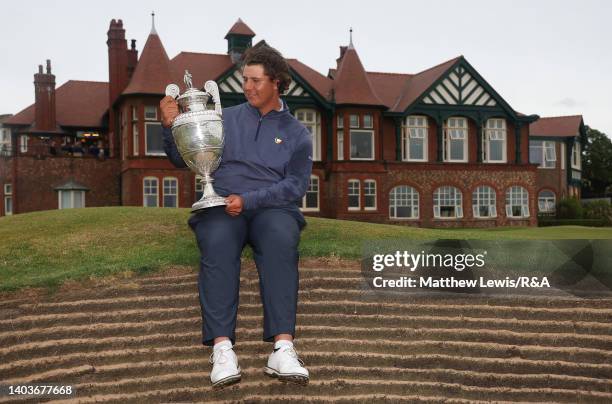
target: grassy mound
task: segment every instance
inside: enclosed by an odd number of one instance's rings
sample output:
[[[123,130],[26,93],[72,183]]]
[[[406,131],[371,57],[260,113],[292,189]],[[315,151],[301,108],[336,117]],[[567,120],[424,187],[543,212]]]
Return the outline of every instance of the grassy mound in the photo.
[[[145,273],[171,265],[197,266],[199,254],[193,235],[186,223],[189,213],[188,209],[121,207],[104,207],[36,212],[0,218],[0,291],[8,291],[30,286],[55,288],[65,280],[76,280],[127,272]],[[612,228],[593,228],[574,226],[526,228],[461,229],[447,230],[429,229],[317,218],[307,218],[308,224],[302,235],[300,253],[302,257],[326,257],[331,256],[356,259],[360,257],[362,244],[365,240],[389,238],[422,239],[433,238],[486,239],[581,239],[612,238]]]

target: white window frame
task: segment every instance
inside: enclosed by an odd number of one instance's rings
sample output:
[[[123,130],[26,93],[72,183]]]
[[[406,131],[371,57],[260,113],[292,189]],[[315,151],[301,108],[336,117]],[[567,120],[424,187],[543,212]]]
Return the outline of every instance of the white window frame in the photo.
[[[347,185],[347,200],[348,210],[351,211],[357,211],[361,209],[361,192],[360,181],[357,179],[349,179]],[[355,208],[355,206],[351,207],[350,204],[350,197],[353,196],[357,196],[357,200],[358,204]],[[350,192],[355,190],[354,186],[351,189],[351,185],[354,185],[354,184],[358,185],[356,186],[357,194],[355,195]]]
[[[344,130],[342,129],[337,129],[336,133],[337,139],[337,159],[340,160],[344,160]]]
[[[20,152],[22,153],[26,153],[28,150],[28,135],[27,135],[23,134],[25,135],[20,135],[19,140],[20,138]]]
[[[450,117],[445,121],[444,132],[444,162],[453,162],[462,163],[468,162],[468,140],[469,130],[467,118],[461,117]],[[462,135],[463,145],[463,159],[451,159],[451,138],[456,137],[454,140],[459,140],[458,135]],[[464,122],[465,126],[457,125],[450,126],[451,123],[456,123],[459,122]]]
[[[376,180],[372,179],[365,179],[364,182],[364,210],[371,211],[377,211],[377,187]],[[368,196],[374,196],[374,206],[368,207],[366,201]],[[373,189],[373,195],[371,193]],[[373,183],[373,188],[371,187]]]
[[[483,162],[488,163],[507,163],[507,131],[506,120],[502,118],[492,118],[487,120],[483,129],[483,134],[482,138],[483,144],[482,152],[484,153]],[[502,158],[499,160],[493,160],[489,157],[492,155],[491,150],[492,142],[501,142],[502,148],[501,152]]]
[[[450,220],[454,220],[463,218],[463,212],[462,195],[461,190],[453,186],[440,186],[434,191],[433,206],[433,214],[435,219]],[[454,216],[441,216],[441,207],[453,207]],[[453,204],[447,203],[451,201],[452,200]]]
[[[8,216],[13,214],[13,197],[11,196],[5,196],[4,199],[4,212],[5,216]],[[9,203],[10,205],[10,210],[9,207]]]
[[[303,196],[301,205],[300,210],[304,212],[320,212],[320,178],[316,175],[311,175],[309,181],[308,188],[305,195]],[[316,192],[317,199],[316,207],[307,207],[307,195],[309,192],[312,193]],[[313,188],[317,188],[314,191]]]
[[[522,219],[530,217],[529,206],[529,200],[528,191],[524,187],[520,186],[512,186],[507,189],[506,194],[506,217],[513,219]],[[513,214],[513,207],[520,207],[521,215],[519,216]]]
[[[5,183],[3,189],[4,187],[4,211],[6,216],[11,215],[12,215],[13,211],[12,206],[13,208],[12,187],[12,183]],[[10,210],[8,206],[10,200]]]
[[[0,128],[0,156],[3,155],[10,155],[11,153],[12,146],[11,137],[11,133],[10,129],[6,128]]]
[[[391,189],[389,196],[389,218],[396,220],[419,220],[419,194],[414,187],[406,185],[398,185]],[[403,217],[397,216],[397,207],[406,207],[410,208],[411,216],[407,217]],[[399,205],[398,202],[405,202],[406,204]]]
[[[349,117],[349,127],[352,128],[360,128],[360,119],[359,114],[350,114]],[[352,119],[356,117],[356,122]]]
[[[571,166],[572,168],[577,170],[581,170],[581,146],[580,142],[576,141],[575,141],[572,148],[572,157]]]
[[[163,185],[162,192],[162,206],[165,207],[178,208],[179,206],[179,183],[178,178],[169,176],[171,177],[163,177],[162,184]],[[167,193],[166,190],[166,181],[173,181],[175,185],[175,193]],[[166,196],[174,196],[175,200],[175,206],[166,206],[166,202],[165,200]]]
[[[138,113],[137,106],[131,106],[131,120],[134,121],[138,121]]]
[[[553,191],[548,189],[543,189],[538,194],[538,213],[544,213],[548,214],[556,212],[556,196]],[[543,193],[549,193],[549,195],[542,196]]]
[[[372,114],[364,114],[363,117],[363,128],[369,129],[373,129],[374,127],[374,118]],[[366,118],[369,118],[369,122],[368,124]]]
[[[488,219],[497,217],[496,204],[496,194],[495,189],[489,186],[485,185],[481,185],[475,189],[472,195],[472,212],[474,218],[481,218]],[[480,216],[480,206],[487,206],[489,214],[488,216]]]
[[[85,190],[58,190],[58,209],[70,209],[75,208],[75,204],[76,198],[80,196],[81,200],[81,208],[85,208],[86,206]],[[65,192],[70,194],[70,206],[66,207],[62,207],[62,194]]]
[[[143,196],[143,207],[159,207],[159,179],[156,177],[152,177],[148,176],[143,178],[142,188]],[[147,188],[147,180],[151,180],[155,182],[155,194],[146,192]],[[147,205],[147,196],[152,196],[150,195],[155,195],[155,199],[156,203],[154,206],[151,206]]]
[[[424,162],[428,161],[428,120],[426,116],[418,115],[410,115],[405,118],[402,130],[402,161],[417,161]],[[414,158],[410,158],[410,142],[412,138],[417,139],[423,139],[423,157],[420,159]]]
[[[337,129],[343,129],[344,127],[344,121],[343,114],[341,113],[337,113],[336,120],[336,125]]]
[[[132,133],[133,151],[133,155],[138,157],[139,153],[139,133],[138,124],[139,123],[136,122],[132,123]]]
[[[350,155],[350,160],[361,160],[368,161],[375,160],[375,141],[374,130],[370,130],[361,129],[357,130],[351,130],[350,133],[351,140]],[[352,137],[355,132],[369,133],[371,136],[371,156],[373,157],[365,158],[361,158],[353,157],[352,154]]]
[[[556,169],[556,149],[554,141],[536,140],[530,140],[529,147],[530,157],[532,149],[540,149],[537,154],[541,153],[542,164],[537,165],[539,169]],[[537,164],[537,162],[532,162],[530,158],[530,163]],[[547,154],[548,151],[551,154]]]
[[[295,110],[295,116],[303,125],[309,129],[312,135],[312,146],[313,148],[312,153],[313,161],[321,161],[321,119],[320,114],[317,110],[309,108],[304,108]]]
[[[144,119],[147,121],[156,121],[158,120],[157,113],[157,108],[156,106],[146,105],[144,108]],[[154,113],[153,117],[147,117],[147,114],[151,112],[152,110]]]
[[[162,145],[162,150],[159,152],[149,152],[148,149],[148,143],[147,139],[148,139],[147,133],[148,131],[148,127],[151,125],[160,126],[161,128],[161,123],[157,122],[149,121],[145,123],[145,151],[145,155],[150,156],[166,156],[165,152],[163,151],[163,147]],[[162,142],[163,144],[163,140],[162,138]]]

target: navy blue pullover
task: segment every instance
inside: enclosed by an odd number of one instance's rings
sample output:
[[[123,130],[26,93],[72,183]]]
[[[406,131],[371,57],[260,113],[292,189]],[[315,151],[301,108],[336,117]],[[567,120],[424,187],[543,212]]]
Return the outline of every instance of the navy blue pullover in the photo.
[[[224,151],[219,167],[212,175],[214,179],[213,186],[217,194],[224,197],[235,193],[243,198],[243,209],[250,210],[265,207],[280,207],[298,204],[300,200],[306,192],[309,182],[312,169],[312,134],[291,114],[283,101],[283,111],[273,110],[262,116],[258,110],[247,103],[223,109],[223,121],[225,137]],[[165,152],[173,164],[180,168],[187,167],[177,149],[170,128],[164,128],[163,132]]]

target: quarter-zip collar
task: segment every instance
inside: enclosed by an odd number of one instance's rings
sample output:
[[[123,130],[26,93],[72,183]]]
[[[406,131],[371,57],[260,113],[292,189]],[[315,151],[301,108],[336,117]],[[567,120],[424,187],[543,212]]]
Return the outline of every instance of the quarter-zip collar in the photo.
[[[260,111],[256,108],[252,106],[248,102],[246,103],[247,109],[257,116],[258,120],[267,119],[279,119],[287,114],[291,114],[290,113],[289,109],[285,101],[281,99],[281,102],[283,106],[281,111],[275,110],[269,111],[266,115],[261,115]]]

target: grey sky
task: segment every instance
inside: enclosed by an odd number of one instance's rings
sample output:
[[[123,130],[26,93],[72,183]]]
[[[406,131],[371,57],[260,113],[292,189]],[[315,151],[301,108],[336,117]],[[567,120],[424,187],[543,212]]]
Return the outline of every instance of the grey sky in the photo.
[[[3,52],[0,67],[0,87],[4,91],[0,101],[0,113],[16,113],[34,102],[33,75],[45,59],[51,59],[58,86],[70,79],[108,81],[106,34],[111,18],[123,19],[127,39],[137,39],[137,47],[140,52],[151,28],[151,11],[155,9],[157,30],[170,58],[182,51],[225,53],[227,44],[223,37],[239,16],[256,32],[255,42],[263,38],[287,57],[297,58],[323,74],[335,64],[339,46],[348,44],[348,27],[354,28],[353,41],[366,70],[372,71],[415,73],[462,54],[514,109],[523,113],[549,116],[583,114],[586,124],[612,135],[612,45],[612,2],[592,0],[582,1],[426,1],[420,2],[394,1],[318,1],[298,2],[276,1],[133,1],[39,1],[22,0],[3,3],[0,27],[0,48]]]

